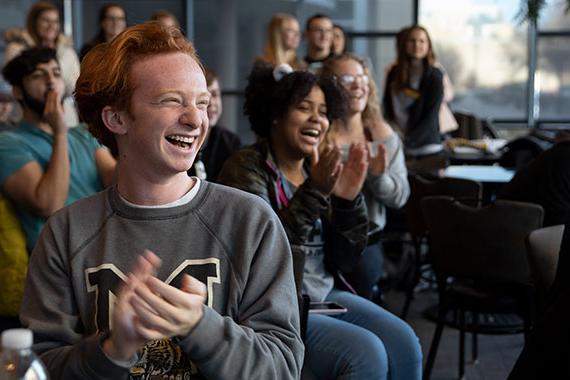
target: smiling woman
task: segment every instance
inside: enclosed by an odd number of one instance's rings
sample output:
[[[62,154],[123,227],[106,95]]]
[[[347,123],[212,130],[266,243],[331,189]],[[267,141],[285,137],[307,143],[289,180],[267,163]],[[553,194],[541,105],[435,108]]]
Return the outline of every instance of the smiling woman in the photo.
[[[294,258],[298,260],[296,277],[299,292],[309,295],[312,301],[335,301],[347,307],[347,313],[336,317],[312,314],[308,317],[306,345],[306,365],[317,377],[329,379],[349,377],[368,379],[386,378],[389,369],[394,378],[418,379],[421,362],[421,354],[417,340],[410,327],[396,317],[374,304],[358,296],[335,288],[334,275],[341,271],[350,271],[366,245],[368,228],[365,204],[361,192],[368,168],[368,157],[364,141],[350,145],[346,161],[342,162],[340,147],[326,144],[318,150],[331,123],[343,116],[345,99],[341,90],[330,78],[319,78],[309,72],[297,71],[286,74],[276,81],[271,67],[255,66],[249,78],[244,109],[254,130],[260,138],[259,142],[236,153],[225,163],[219,178],[220,182],[257,195],[270,204],[279,217],[287,233]],[[337,347],[337,354],[322,355],[330,347]],[[394,345],[389,331],[398,336]],[[387,350],[390,356],[390,366],[386,357]]]
[[[294,69],[300,69],[304,68],[304,64],[298,59],[296,51],[299,45],[300,39],[299,23],[295,17],[291,15],[283,13],[273,15],[267,27],[267,39],[263,54],[256,58],[256,62],[264,62],[276,65],[284,63],[291,65]]]

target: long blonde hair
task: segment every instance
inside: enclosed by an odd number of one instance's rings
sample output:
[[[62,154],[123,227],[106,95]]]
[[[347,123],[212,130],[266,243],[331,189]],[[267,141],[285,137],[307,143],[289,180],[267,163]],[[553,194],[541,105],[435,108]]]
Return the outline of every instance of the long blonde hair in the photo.
[[[274,65],[285,63],[290,64],[293,68],[297,68],[300,64],[297,58],[296,52],[293,52],[291,59],[287,60],[284,47],[282,33],[285,22],[291,20],[297,21],[295,17],[289,14],[283,13],[278,13],[273,15],[267,27],[267,42],[263,54],[259,58],[260,60],[268,62]]]

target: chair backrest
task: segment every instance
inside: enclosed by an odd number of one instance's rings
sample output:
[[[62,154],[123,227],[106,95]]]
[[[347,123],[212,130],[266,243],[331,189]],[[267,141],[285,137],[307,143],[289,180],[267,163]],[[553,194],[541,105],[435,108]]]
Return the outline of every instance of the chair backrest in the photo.
[[[552,147],[553,143],[540,136],[531,134],[522,136],[511,141],[501,148],[502,154],[499,163],[502,167],[511,168],[517,170],[526,166],[542,153]]]
[[[483,136],[483,126],[481,121],[475,115],[467,113],[458,112],[454,112],[453,114],[458,124],[458,129],[452,133],[453,137],[456,137],[470,139],[481,139]]]
[[[528,259],[531,273],[533,280],[540,297],[544,297],[552,285],[555,279],[559,255],[564,229],[564,225],[556,225],[535,230],[530,232],[526,240],[527,246]]]
[[[460,203],[450,197],[424,197],[422,205],[429,235],[433,266],[438,281],[444,281],[447,277],[467,278],[487,283],[501,283],[519,285],[528,285],[531,281],[526,255],[525,239],[531,231],[541,227],[543,218],[543,210],[541,206],[527,203],[508,201],[498,201],[494,204],[480,208],[474,208]]]
[[[428,179],[418,175],[409,175],[408,178],[410,186],[410,196],[406,208],[406,212],[409,228],[415,239],[424,236],[426,232],[426,227],[421,207],[421,199],[427,196],[432,196],[441,195],[450,196],[466,204],[474,206],[478,206],[482,195],[482,185],[478,182],[470,180],[454,178],[444,178]]]

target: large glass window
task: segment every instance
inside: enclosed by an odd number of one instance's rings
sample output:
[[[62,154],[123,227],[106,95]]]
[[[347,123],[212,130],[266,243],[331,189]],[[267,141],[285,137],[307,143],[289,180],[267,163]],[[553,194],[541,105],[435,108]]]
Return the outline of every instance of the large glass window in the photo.
[[[549,122],[566,121],[570,119],[570,75],[570,66],[567,61],[570,56],[570,17],[564,12],[567,2],[563,0],[548,0],[546,6],[542,11],[538,23],[537,70],[535,80],[535,88],[537,92],[539,116],[540,120]]]
[[[570,31],[570,17],[565,11],[568,3],[564,0],[546,0],[546,6],[542,10],[538,22],[538,29],[545,31]]]
[[[475,114],[481,117],[501,119],[524,119],[526,115],[528,70],[527,65],[527,27],[525,23],[521,24],[516,18],[520,3],[520,0],[456,0],[452,2],[444,0],[424,0],[420,2],[419,21],[429,30],[437,57],[449,75],[455,87],[455,98],[451,104],[454,109]]]
[[[535,87],[539,93],[540,119],[556,120],[557,119],[570,119],[570,66],[567,61],[570,57],[570,48],[568,37],[553,37],[551,38],[541,38],[538,43],[538,67]]]

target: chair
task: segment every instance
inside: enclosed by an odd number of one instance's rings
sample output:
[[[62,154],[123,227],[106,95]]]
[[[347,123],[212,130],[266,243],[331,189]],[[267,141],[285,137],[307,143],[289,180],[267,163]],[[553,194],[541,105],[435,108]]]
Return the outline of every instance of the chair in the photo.
[[[540,310],[543,308],[547,294],[551,287],[555,279],[560,248],[564,231],[564,225],[555,225],[531,231],[526,240],[529,265],[534,285],[536,289],[537,297],[537,309]]]
[[[426,239],[426,235],[427,231],[420,203],[423,198],[427,196],[442,195],[448,195],[469,205],[478,206],[482,195],[482,185],[478,182],[464,179],[448,178],[428,179],[418,175],[409,175],[408,179],[410,186],[410,197],[405,208],[406,216],[414,247],[414,260],[413,271],[409,285],[406,291],[406,298],[401,315],[402,320],[406,318],[410,305],[414,295],[414,290],[419,282],[421,276],[422,256],[421,252],[422,244]]]
[[[430,251],[438,287],[439,299],[437,324],[424,371],[424,379],[429,380],[448,311],[453,310],[457,312],[460,335],[459,358],[459,376],[463,378],[465,361],[465,331],[473,332],[473,355],[475,360],[477,353],[477,333],[521,333],[520,328],[494,330],[482,328],[478,320],[480,314],[515,313],[523,317],[525,337],[529,333],[532,309],[532,289],[529,269],[526,257],[526,248],[525,241],[528,234],[542,225],[543,215],[542,207],[534,204],[508,201],[498,201],[494,204],[481,208],[475,208],[462,204],[450,197],[441,196],[423,198],[422,208],[429,233]],[[466,312],[473,316],[471,323],[466,323]]]
[[[458,127],[456,131],[452,132],[451,135],[456,138],[476,139],[480,139],[484,137],[493,138],[498,138],[498,134],[489,120],[482,120],[473,114],[461,112],[454,112],[453,114],[458,123]]]

